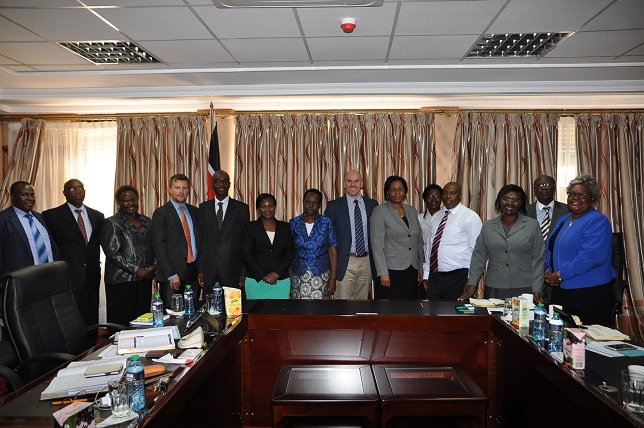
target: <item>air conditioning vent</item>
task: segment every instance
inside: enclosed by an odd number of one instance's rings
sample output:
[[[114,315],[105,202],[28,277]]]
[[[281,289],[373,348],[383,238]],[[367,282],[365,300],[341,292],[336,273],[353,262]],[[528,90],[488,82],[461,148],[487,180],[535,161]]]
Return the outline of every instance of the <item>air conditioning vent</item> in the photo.
[[[213,4],[219,8],[284,8],[327,7],[378,7],[383,5],[383,0],[212,0]]]

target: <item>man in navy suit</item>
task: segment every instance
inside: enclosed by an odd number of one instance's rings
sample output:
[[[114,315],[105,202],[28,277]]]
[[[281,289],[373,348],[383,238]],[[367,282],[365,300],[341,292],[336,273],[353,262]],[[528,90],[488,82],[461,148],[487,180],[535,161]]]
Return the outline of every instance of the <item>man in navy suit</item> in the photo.
[[[169,179],[169,190],[170,200],[165,204],[154,211],[152,218],[152,242],[157,260],[156,279],[160,286],[160,294],[166,308],[170,308],[172,295],[176,293],[183,293],[186,285],[191,285],[194,291],[195,300],[199,299],[201,291],[197,278],[197,262],[198,252],[197,245],[199,236],[198,229],[198,208],[186,203],[190,190],[190,179],[183,174],[176,174]]]
[[[17,181],[10,186],[10,194],[12,206],[0,212],[0,275],[11,272],[25,267],[59,260],[58,248],[51,238],[44,219],[41,214],[32,210],[36,202],[35,192],[30,183],[23,181]]]
[[[369,222],[373,209],[378,205],[376,201],[362,195],[363,181],[359,171],[351,170],[346,173],[344,181],[345,196],[341,197],[329,202],[325,211],[324,215],[332,219],[337,238],[337,273],[336,290],[334,294],[334,299],[368,299],[371,290],[373,262],[369,253]],[[360,232],[356,230],[356,214],[359,210],[361,217],[357,223],[361,225],[362,233],[360,238],[364,243],[364,247],[356,246],[356,233],[360,236]]]
[[[105,216],[100,212],[84,205],[85,191],[84,184],[77,179],[71,179],[65,183],[63,193],[67,202],[58,207],[44,211],[43,215],[50,229],[52,238],[59,249],[61,259],[68,264],[73,295],[84,322],[85,326],[97,324],[99,316],[99,293],[101,276],[99,235]]]
[[[229,198],[230,180],[229,174],[221,170],[213,174],[212,185],[215,195],[215,199],[200,203],[199,210],[200,255],[198,262],[198,275],[200,284],[208,294],[215,282],[219,282],[222,286],[226,286],[239,288],[243,286],[245,279],[242,264],[242,257],[241,248],[244,226],[250,219],[248,204]]]

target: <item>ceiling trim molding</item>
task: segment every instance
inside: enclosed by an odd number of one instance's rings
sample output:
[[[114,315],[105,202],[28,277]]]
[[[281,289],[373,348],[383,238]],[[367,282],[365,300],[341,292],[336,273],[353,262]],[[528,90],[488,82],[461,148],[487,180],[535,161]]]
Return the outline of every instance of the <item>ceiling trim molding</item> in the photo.
[[[159,87],[70,88],[10,89],[0,89],[0,97],[6,101],[11,100],[63,99],[104,98],[140,99],[145,98],[203,97],[282,96],[307,95],[348,95],[443,94],[542,94],[551,93],[556,94],[575,93],[644,93],[644,80],[628,80],[616,81],[603,80],[599,81],[530,81],[494,82],[395,82],[355,83],[290,84],[244,85],[181,86]]]

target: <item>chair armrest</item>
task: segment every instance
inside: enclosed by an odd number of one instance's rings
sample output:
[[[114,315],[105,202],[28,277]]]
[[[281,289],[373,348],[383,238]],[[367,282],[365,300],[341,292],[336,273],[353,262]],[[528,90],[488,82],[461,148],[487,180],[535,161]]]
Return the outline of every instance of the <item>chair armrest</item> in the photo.
[[[74,358],[75,356],[70,354],[58,352],[49,352],[34,356],[23,361],[17,366],[15,370],[17,371],[29,365],[39,362],[44,362],[48,361],[56,363],[63,363],[68,361]]]
[[[127,328],[126,326],[114,323],[101,323],[89,326],[85,329],[86,333],[89,333],[93,331],[97,330],[101,328],[106,328],[108,331],[113,332],[117,332],[123,330]]]
[[[5,378],[8,383],[9,389],[11,391],[15,391],[23,386],[23,381],[15,371],[5,366],[0,365],[0,377]]]

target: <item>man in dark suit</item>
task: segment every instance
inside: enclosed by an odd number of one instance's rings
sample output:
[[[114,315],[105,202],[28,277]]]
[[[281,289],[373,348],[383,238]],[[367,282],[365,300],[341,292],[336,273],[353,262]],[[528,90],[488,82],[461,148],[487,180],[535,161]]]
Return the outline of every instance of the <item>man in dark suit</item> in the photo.
[[[11,272],[25,267],[60,260],[57,246],[51,239],[51,234],[42,215],[32,210],[36,202],[35,192],[33,187],[28,182],[18,181],[11,185],[10,190],[11,206],[0,212],[0,275]]]
[[[371,290],[373,262],[369,250],[369,222],[373,209],[378,205],[376,201],[362,195],[363,181],[359,171],[351,170],[345,174],[344,185],[346,195],[329,202],[324,215],[332,219],[337,238],[337,273],[336,290],[334,294],[334,299],[368,299]],[[361,230],[356,229],[356,212],[361,213],[357,223]],[[362,241],[363,245],[357,244],[357,239]]]
[[[249,222],[250,218],[248,205],[229,197],[230,181],[229,174],[221,170],[213,174],[212,185],[215,195],[215,199],[200,204],[199,211],[200,255],[198,261],[198,272],[199,282],[206,292],[210,291],[215,282],[219,282],[222,286],[237,287],[242,287],[245,280],[243,270],[241,248],[244,225]]]
[[[197,262],[198,252],[197,245],[199,237],[198,228],[198,208],[186,203],[190,190],[190,179],[183,174],[176,174],[169,179],[169,190],[170,200],[165,204],[154,211],[152,218],[152,242],[157,260],[156,279],[160,286],[160,294],[166,308],[170,307],[173,293],[183,293],[186,284],[192,285],[195,295],[195,300],[199,299],[201,291],[197,278]]]
[[[86,327],[98,323],[99,305],[99,293],[101,276],[99,235],[105,216],[100,212],[84,205],[85,191],[83,183],[77,179],[71,179],[64,184],[63,193],[67,202],[58,207],[44,211],[43,215],[51,231],[52,238],[59,248],[61,259],[68,264],[73,295]]]
[[[556,183],[553,177],[546,175],[538,176],[534,183],[534,192],[538,201],[526,206],[526,210],[527,216],[534,218],[539,222],[544,240],[548,240],[547,239],[558,219],[569,212],[567,204],[555,201],[554,197],[556,190]],[[543,298],[545,302],[549,302],[551,294],[551,286],[544,282],[544,289]]]

